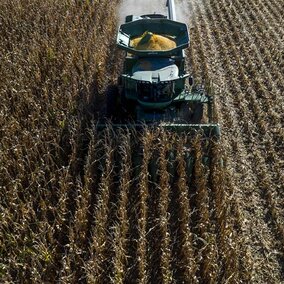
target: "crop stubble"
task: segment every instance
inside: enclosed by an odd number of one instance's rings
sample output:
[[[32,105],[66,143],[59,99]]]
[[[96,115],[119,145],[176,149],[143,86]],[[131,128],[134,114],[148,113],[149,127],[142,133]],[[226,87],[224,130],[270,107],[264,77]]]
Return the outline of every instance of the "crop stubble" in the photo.
[[[282,105],[280,93],[283,88],[281,74],[282,63],[281,58],[281,35],[275,33],[275,29],[268,29],[272,37],[268,38],[266,29],[269,25],[264,17],[262,23],[257,16],[261,9],[251,9],[256,6],[252,3],[249,9],[242,8],[246,5],[244,1],[228,2],[208,1],[201,6],[197,1],[194,5],[197,10],[196,17],[194,24],[197,36],[201,35],[206,46],[204,53],[208,54],[206,62],[201,62],[199,71],[202,75],[202,66],[207,63],[210,71],[209,76],[218,86],[217,104],[219,109],[218,113],[221,124],[222,123],[228,163],[234,176],[232,181],[236,184],[236,195],[243,217],[243,235],[248,242],[247,246],[253,255],[255,265],[252,274],[253,280],[261,282],[279,282],[283,277],[283,161],[283,131],[281,127],[283,123]],[[273,20],[270,25],[274,26],[275,20]],[[258,45],[253,42],[259,40]],[[193,38],[192,45],[196,44]],[[276,58],[273,62],[270,57]],[[263,258],[268,262],[262,262]]]

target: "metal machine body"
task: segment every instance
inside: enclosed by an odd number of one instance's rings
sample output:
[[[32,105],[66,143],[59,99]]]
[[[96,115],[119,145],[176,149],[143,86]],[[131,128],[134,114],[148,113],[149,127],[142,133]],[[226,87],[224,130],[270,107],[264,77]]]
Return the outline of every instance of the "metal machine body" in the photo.
[[[117,46],[126,52],[122,74],[119,78],[117,91],[110,93],[107,103],[107,116],[113,120],[114,126],[124,127],[134,123],[138,126],[142,124],[153,125],[158,125],[176,131],[188,131],[203,130],[206,135],[211,135],[220,136],[219,124],[213,123],[213,97],[206,92],[204,88],[193,86],[193,79],[186,71],[186,59],[184,49],[189,46],[189,34],[186,24],[176,21],[175,5],[173,0],[167,0],[168,11],[168,15],[152,14],[137,16],[131,15],[126,17],[125,23],[120,26],[117,37]],[[156,40],[174,42],[174,45],[169,48],[157,49],[151,49],[135,48],[133,42],[137,37],[142,36],[139,43],[146,44],[152,39],[154,45],[153,35],[157,35]],[[204,106],[206,106],[207,117],[207,121],[204,121]]]

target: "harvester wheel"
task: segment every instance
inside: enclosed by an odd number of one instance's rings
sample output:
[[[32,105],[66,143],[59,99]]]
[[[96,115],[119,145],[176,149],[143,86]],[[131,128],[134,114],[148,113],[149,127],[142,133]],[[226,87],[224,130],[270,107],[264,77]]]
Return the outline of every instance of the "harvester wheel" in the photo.
[[[119,104],[119,94],[118,87],[114,85],[112,85],[108,87],[106,94],[106,117],[113,120],[118,112]]]
[[[199,103],[195,106],[194,111],[194,112],[192,116],[192,123],[195,124],[200,124],[203,117],[203,104],[201,103]]]
[[[201,103],[197,103],[193,105],[189,105],[188,103],[183,103],[179,108],[180,113],[179,116],[181,120],[182,123],[189,123],[196,124],[200,124],[203,117],[203,104]]]
[[[193,113],[191,108],[189,104],[185,102],[183,103],[179,106],[179,115],[180,123],[191,123]]]

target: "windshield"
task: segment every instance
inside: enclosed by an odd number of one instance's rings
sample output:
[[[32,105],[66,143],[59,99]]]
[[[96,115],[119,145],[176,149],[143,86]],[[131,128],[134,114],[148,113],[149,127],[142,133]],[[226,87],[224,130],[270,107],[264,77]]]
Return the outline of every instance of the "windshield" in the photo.
[[[173,82],[163,83],[153,83],[139,82],[141,83],[137,83],[137,85],[138,99],[142,101],[149,102],[163,102],[171,100],[174,88],[174,84]]]

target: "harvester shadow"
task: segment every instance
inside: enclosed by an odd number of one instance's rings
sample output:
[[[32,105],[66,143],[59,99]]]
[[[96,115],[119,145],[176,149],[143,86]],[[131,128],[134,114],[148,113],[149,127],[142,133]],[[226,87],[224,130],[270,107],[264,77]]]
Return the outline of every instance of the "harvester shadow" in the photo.
[[[85,166],[88,155],[89,147],[92,137],[96,136],[94,129],[99,115],[104,114],[105,96],[105,90],[99,90],[99,87],[97,75],[95,74],[92,82],[88,88],[81,86],[80,90],[77,96],[74,109],[70,112],[62,129],[60,141],[59,145],[60,149],[60,159],[63,166],[69,168],[70,184],[69,182],[68,194],[66,202],[67,211],[67,215],[60,228],[56,231],[54,235],[57,241],[57,254],[62,258],[56,260],[57,271],[60,271],[63,265],[61,260],[68,256],[70,240],[70,227],[74,221],[74,217],[77,210],[76,198],[78,195],[78,188],[76,188],[76,184],[79,179],[82,187],[85,187]],[[101,174],[94,163],[93,170],[93,179],[92,190],[90,187],[90,204],[88,222],[86,233],[86,239],[82,243],[82,248],[83,254],[81,257],[82,261],[89,258],[89,254],[88,249],[90,240],[92,237],[93,219],[92,215],[95,210],[95,205],[97,202],[97,187],[99,180]],[[72,263],[72,271],[76,271],[76,279],[85,279],[85,273],[83,266],[76,263]],[[55,195],[55,199],[59,198]]]

